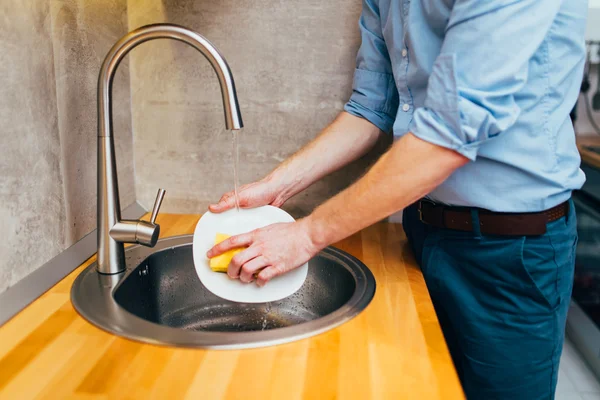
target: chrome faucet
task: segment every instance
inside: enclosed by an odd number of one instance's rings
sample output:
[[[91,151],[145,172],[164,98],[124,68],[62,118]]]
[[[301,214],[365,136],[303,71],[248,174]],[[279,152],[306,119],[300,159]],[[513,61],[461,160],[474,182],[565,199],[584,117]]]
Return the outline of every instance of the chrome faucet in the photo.
[[[129,33],[117,42],[108,53],[101,67],[98,84],[98,176],[97,199],[98,251],[98,272],[104,274],[116,274],[125,271],[126,267],[124,252],[124,243],[137,243],[150,247],[155,247],[159,236],[160,228],[156,220],[165,192],[160,188],[155,202],[150,221],[121,219],[117,174],[114,148],[111,100],[113,77],[120,62],[128,52],[138,45],[149,40],[167,38],[181,41],[192,46],[206,57],[214,69],[219,79],[224,107],[226,128],[230,130],[240,130],[243,126],[233,78],[228,65],[223,57],[213,45],[201,35],[180,26],[169,24],[156,24],[142,27]]]

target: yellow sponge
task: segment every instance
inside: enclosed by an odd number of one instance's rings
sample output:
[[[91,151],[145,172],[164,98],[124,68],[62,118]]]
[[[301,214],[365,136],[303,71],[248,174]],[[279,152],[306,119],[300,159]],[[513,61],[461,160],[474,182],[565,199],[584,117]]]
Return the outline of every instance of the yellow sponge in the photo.
[[[211,269],[215,272],[227,272],[229,264],[234,256],[238,253],[244,250],[244,248],[238,248],[236,249],[232,249],[218,256],[211,258],[209,264]],[[215,245],[229,238],[230,235],[220,233],[216,233]]]

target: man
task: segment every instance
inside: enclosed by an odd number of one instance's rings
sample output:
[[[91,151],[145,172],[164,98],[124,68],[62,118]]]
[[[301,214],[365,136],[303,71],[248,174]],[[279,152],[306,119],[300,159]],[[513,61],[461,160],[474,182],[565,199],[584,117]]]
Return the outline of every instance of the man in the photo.
[[[227,240],[207,253],[210,258],[233,247],[248,247],[234,258],[228,270],[230,276],[250,283],[256,271],[258,285],[307,261],[323,248],[403,208],[405,231],[422,270],[455,364],[467,396],[474,399],[553,399],[573,278],[576,222],[569,196],[585,182],[569,115],[577,97],[585,59],[584,34],[587,0],[365,0],[359,25],[363,41],[358,53],[352,95],[343,112],[320,136],[262,180],[243,187],[239,197],[243,208],[269,204],[278,206],[317,180],[365,154],[375,144],[381,132],[393,132],[398,139],[362,179],[315,210],[311,215],[294,223],[273,225]],[[220,213],[235,204],[230,192],[209,209]]]

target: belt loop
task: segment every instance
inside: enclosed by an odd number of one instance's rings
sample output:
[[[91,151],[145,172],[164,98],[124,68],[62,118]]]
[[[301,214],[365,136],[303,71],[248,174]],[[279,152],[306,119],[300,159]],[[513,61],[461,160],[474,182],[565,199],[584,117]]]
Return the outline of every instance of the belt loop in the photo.
[[[482,236],[479,217],[479,212],[477,209],[473,208],[470,211],[471,215],[473,231],[475,236],[475,238],[481,238]]]

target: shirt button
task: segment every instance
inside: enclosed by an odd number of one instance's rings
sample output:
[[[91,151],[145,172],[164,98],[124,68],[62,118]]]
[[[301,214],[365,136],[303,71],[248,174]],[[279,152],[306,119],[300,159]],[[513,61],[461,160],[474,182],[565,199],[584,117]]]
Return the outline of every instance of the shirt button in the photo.
[[[408,112],[410,108],[410,105],[406,103],[402,106],[402,110],[405,112]]]
[[[407,55],[407,50],[405,49],[403,49],[401,53],[402,55],[402,57],[406,57]]]

